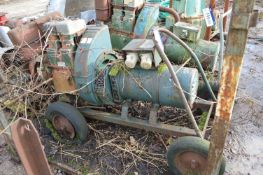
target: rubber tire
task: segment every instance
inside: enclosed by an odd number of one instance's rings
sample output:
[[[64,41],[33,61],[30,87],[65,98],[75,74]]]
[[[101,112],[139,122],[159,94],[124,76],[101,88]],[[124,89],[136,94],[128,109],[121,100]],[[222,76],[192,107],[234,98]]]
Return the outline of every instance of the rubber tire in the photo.
[[[85,119],[83,115],[73,106],[67,103],[63,102],[57,102],[49,104],[46,114],[47,119],[52,122],[53,120],[54,114],[58,114],[63,116],[67,119],[68,119],[74,128],[76,133],[76,135],[74,139],[76,141],[80,141],[81,143],[86,142],[89,131],[86,120]]]
[[[176,140],[173,144],[171,144],[168,150],[167,154],[167,158],[169,169],[170,172],[174,175],[183,175],[182,172],[179,171],[174,163],[174,157],[179,154],[184,153],[182,152],[192,151],[196,153],[201,154],[206,157],[208,157],[209,148],[210,142],[209,142],[198,137],[187,136],[185,137],[181,137],[177,139]],[[223,175],[225,171],[226,163],[224,157],[221,162],[220,170],[218,175]]]

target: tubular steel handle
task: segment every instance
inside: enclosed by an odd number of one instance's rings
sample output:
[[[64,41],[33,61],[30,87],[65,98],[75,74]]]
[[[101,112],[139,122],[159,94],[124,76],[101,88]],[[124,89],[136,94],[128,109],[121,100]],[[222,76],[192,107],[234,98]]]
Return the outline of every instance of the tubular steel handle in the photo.
[[[191,122],[193,126],[197,136],[198,136],[203,139],[203,136],[200,129],[197,124],[195,120],[194,116],[188,103],[184,93],[182,89],[182,87],[178,78],[172,67],[172,65],[168,58],[164,52],[161,46],[160,45],[160,41],[158,41],[160,37],[159,38],[160,34],[158,31],[161,29],[156,29],[158,30],[154,32],[154,42],[157,50],[160,56],[167,66],[168,68],[174,83],[175,83],[176,87],[175,85],[174,87],[179,90],[180,95],[186,110],[188,114],[189,119]]]

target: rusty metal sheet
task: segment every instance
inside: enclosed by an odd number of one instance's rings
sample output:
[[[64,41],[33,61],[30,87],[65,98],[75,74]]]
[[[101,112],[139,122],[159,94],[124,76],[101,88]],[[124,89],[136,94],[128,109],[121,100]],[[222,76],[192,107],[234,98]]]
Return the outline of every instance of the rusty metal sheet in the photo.
[[[40,31],[36,22],[34,21],[27,24],[19,26],[12,30],[8,32],[8,36],[9,36],[13,44],[19,47],[24,46],[33,42],[34,42],[40,38]]]
[[[15,45],[18,47],[29,45],[33,42],[34,42],[38,41],[40,44],[40,38],[42,34],[42,32],[43,24],[53,19],[59,19],[62,17],[59,13],[55,12],[53,13],[48,14],[45,16],[41,17],[36,20],[26,24],[17,26],[17,27],[8,32],[8,34],[10,38],[14,45]]]
[[[230,26],[230,30],[228,36],[226,50],[223,67],[218,98],[218,102],[216,112],[213,128],[209,153],[208,160],[208,164],[205,175],[211,175],[218,174],[219,169],[223,153],[225,141],[228,131],[230,124],[231,117],[236,95],[242,66],[243,62],[243,58],[248,34],[249,19],[252,12],[254,4],[254,0],[236,0],[234,1],[232,17]],[[240,16],[245,17],[240,21]]]
[[[22,60],[27,61],[33,60],[35,58],[40,54],[42,53],[41,43],[39,42],[35,42],[37,43],[32,43],[29,45],[27,45],[19,49],[18,52],[19,55]]]
[[[17,151],[25,169],[27,175],[52,175],[51,170],[50,168],[46,157],[37,131],[31,121],[27,119],[21,118],[20,118],[11,126],[12,136]]]

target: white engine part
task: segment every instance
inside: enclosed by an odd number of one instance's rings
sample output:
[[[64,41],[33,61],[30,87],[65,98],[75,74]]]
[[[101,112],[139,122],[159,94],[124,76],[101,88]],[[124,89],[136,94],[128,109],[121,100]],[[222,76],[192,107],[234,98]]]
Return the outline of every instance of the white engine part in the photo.
[[[81,19],[72,20],[68,19],[66,19],[62,21],[53,21],[49,22],[44,25],[45,30],[49,30],[51,28],[58,33],[64,35],[69,35],[76,34],[76,33],[86,29],[86,24],[85,20]]]
[[[153,57],[152,53],[144,53],[146,54],[142,54],[140,55],[141,61],[140,65],[141,67],[142,68],[147,70],[152,68],[153,62]]]
[[[127,67],[132,69],[135,68],[136,65],[139,59],[139,57],[137,53],[129,52],[131,53],[127,53],[125,64]]]

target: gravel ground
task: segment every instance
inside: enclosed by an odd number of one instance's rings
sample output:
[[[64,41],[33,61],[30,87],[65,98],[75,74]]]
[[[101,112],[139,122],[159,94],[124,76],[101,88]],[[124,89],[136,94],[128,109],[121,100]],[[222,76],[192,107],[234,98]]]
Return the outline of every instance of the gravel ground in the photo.
[[[0,174],[3,175],[25,175],[23,167],[19,164],[13,161],[6,148],[6,144],[3,137],[1,135],[0,138]]]

